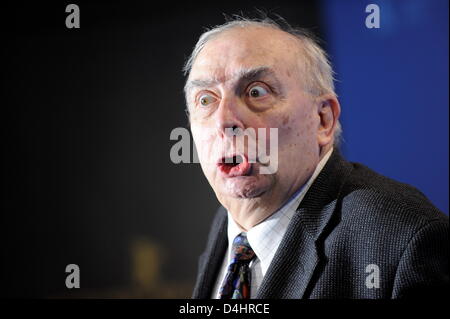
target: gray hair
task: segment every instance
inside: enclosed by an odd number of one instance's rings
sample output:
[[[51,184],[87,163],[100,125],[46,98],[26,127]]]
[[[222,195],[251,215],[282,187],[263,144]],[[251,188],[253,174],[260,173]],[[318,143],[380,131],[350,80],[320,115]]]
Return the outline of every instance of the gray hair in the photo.
[[[208,42],[227,30],[250,27],[264,27],[273,29],[283,31],[291,35],[301,43],[301,48],[303,55],[299,62],[300,66],[305,73],[309,75],[304,78],[305,89],[316,97],[325,94],[331,94],[337,97],[334,85],[334,72],[326,52],[319,46],[319,39],[307,30],[302,28],[295,28],[289,25],[285,20],[280,17],[276,21],[267,17],[260,19],[251,19],[235,15],[225,23],[214,27],[204,32],[200,37],[184,66],[183,73],[188,76],[197,57]],[[334,143],[337,147],[340,143],[342,130],[340,122],[338,120],[334,135]]]

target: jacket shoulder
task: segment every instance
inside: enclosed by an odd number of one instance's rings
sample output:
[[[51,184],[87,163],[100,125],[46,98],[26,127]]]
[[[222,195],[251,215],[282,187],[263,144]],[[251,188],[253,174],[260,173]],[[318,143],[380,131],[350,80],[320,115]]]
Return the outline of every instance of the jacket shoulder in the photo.
[[[386,226],[394,231],[400,227],[405,231],[409,230],[410,232],[414,233],[429,223],[440,222],[448,224],[448,217],[431,203],[429,199],[420,191],[416,188],[410,185],[393,180],[378,173],[359,163],[350,163],[353,167],[352,172],[346,182],[341,192],[343,210],[349,219],[357,213],[359,219],[376,227],[380,227],[386,230]]]

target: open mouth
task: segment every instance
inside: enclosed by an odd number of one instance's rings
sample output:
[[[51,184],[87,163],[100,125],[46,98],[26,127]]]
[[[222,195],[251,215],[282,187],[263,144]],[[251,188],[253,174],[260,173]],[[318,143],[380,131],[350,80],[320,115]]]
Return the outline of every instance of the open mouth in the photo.
[[[244,176],[249,175],[251,169],[251,165],[248,160],[246,156],[238,155],[237,154],[232,156],[227,157],[223,157],[219,163],[217,164],[219,169],[221,173],[228,177]]]

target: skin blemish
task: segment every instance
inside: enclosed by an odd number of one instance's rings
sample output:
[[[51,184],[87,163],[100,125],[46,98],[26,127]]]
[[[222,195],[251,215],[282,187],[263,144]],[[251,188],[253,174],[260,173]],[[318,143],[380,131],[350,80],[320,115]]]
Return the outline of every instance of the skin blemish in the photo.
[[[283,119],[282,124],[285,125],[288,123],[289,119],[289,115],[286,115]]]

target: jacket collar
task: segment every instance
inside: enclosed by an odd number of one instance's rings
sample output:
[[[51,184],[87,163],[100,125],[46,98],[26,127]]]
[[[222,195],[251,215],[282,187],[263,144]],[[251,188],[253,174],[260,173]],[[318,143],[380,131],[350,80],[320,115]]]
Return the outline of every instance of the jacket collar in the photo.
[[[335,218],[341,189],[352,169],[351,164],[344,160],[339,151],[335,149],[329,160],[308,191],[292,219],[285,235],[259,289],[257,297],[262,299],[271,298],[306,298],[309,292],[308,288],[312,288],[310,283],[317,268],[323,258],[322,244],[325,236],[338,222]]]

